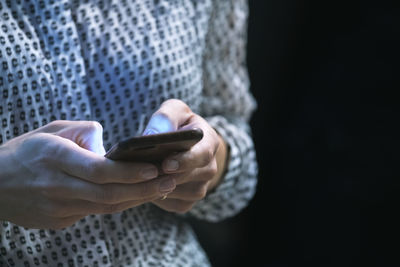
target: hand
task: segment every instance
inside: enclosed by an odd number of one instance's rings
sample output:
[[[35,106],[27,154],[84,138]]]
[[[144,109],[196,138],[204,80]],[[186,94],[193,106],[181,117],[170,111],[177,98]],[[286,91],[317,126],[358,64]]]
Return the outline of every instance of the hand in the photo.
[[[155,200],[152,202],[164,210],[181,213],[184,213],[190,210],[196,202],[202,199],[206,196],[207,192],[214,188],[220,182],[225,168],[227,152],[227,148],[225,142],[209,124],[206,120],[191,111],[191,110],[183,101],[171,99],[164,102],[159,109],[153,115],[149,123],[144,132],[144,134],[156,133],[175,130],[195,128],[199,128],[203,130],[204,135],[203,139],[196,144],[188,151],[175,154],[168,157],[162,163],[162,169],[164,173],[171,175],[176,181],[177,185],[174,191],[168,194],[167,199],[161,199]]]
[[[158,178],[157,167],[151,164],[141,163],[115,162],[104,157],[104,149],[102,143],[102,128],[99,123],[84,121],[77,122],[67,121],[56,121],[38,129],[15,138],[0,146],[0,219],[12,222],[18,225],[30,228],[45,228],[58,229],[67,227],[83,217],[92,214],[114,213],[157,199],[170,192],[175,188],[175,180],[168,177]]]

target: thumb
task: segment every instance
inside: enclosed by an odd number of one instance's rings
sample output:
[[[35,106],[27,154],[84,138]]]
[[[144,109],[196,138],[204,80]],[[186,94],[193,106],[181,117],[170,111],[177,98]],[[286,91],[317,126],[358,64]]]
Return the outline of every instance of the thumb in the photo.
[[[168,117],[163,114],[159,113],[155,113],[151,118],[148,124],[143,133],[143,135],[148,135],[162,133],[168,132],[176,130],[176,128],[173,124]]]
[[[162,103],[159,109],[154,113],[149,122],[146,128],[142,134],[145,135],[175,131],[183,125],[188,122],[193,115],[193,113],[189,107],[182,101],[177,99],[169,99]]]
[[[61,123],[65,123],[65,127],[64,127],[59,131],[54,134],[64,138],[68,139],[72,141],[81,147],[100,155],[105,155],[105,150],[103,144],[103,129],[100,123],[93,121],[64,121]]]

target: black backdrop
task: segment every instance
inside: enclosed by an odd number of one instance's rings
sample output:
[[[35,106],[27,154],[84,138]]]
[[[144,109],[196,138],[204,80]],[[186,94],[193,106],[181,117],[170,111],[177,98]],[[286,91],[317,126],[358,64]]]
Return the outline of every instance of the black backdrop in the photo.
[[[399,97],[395,95],[399,88],[400,15],[399,1],[340,1],[250,0],[248,63],[252,85],[251,89],[258,102],[258,109],[251,122],[260,168],[258,189],[255,198],[243,212],[236,217],[217,224],[193,222],[200,240],[208,252],[214,266],[302,266],[306,264],[314,266],[400,266],[400,194]]]

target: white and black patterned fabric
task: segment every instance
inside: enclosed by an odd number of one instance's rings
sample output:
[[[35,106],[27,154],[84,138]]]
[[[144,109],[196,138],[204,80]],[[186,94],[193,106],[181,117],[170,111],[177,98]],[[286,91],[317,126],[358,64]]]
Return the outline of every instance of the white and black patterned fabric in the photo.
[[[0,0],[0,144],[57,119],[70,120],[97,120],[104,127],[104,142],[106,149],[119,140],[140,134],[151,115],[165,99],[178,98],[184,101],[197,113],[205,117],[225,139],[230,147],[230,160],[224,181],[189,212],[190,216],[211,221],[218,221],[234,215],[247,205],[255,191],[257,167],[248,121],[256,104],[249,92],[249,83],[245,65],[246,25],[248,11],[246,0],[4,0]],[[151,204],[146,204],[117,214],[88,216],[66,229],[56,231],[27,229],[5,221],[0,222],[0,266],[208,266],[209,262],[191,229],[185,221],[185,217],[166,212]]]

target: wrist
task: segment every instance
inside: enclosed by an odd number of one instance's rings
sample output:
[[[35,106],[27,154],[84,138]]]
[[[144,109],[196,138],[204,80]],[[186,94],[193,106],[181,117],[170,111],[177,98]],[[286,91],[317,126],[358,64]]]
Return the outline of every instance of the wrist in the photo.
[[[211,181],[208,187],[208,191],[212,190],[215,188],[222,182],[226,172],[227,166],[229,159],[229,147],[228,145],[222,137],[222,136],[218,134],[218,138],[220,139],[220,143],[217,150],[216,154],[217,168],[217,172],[216,174]]]

